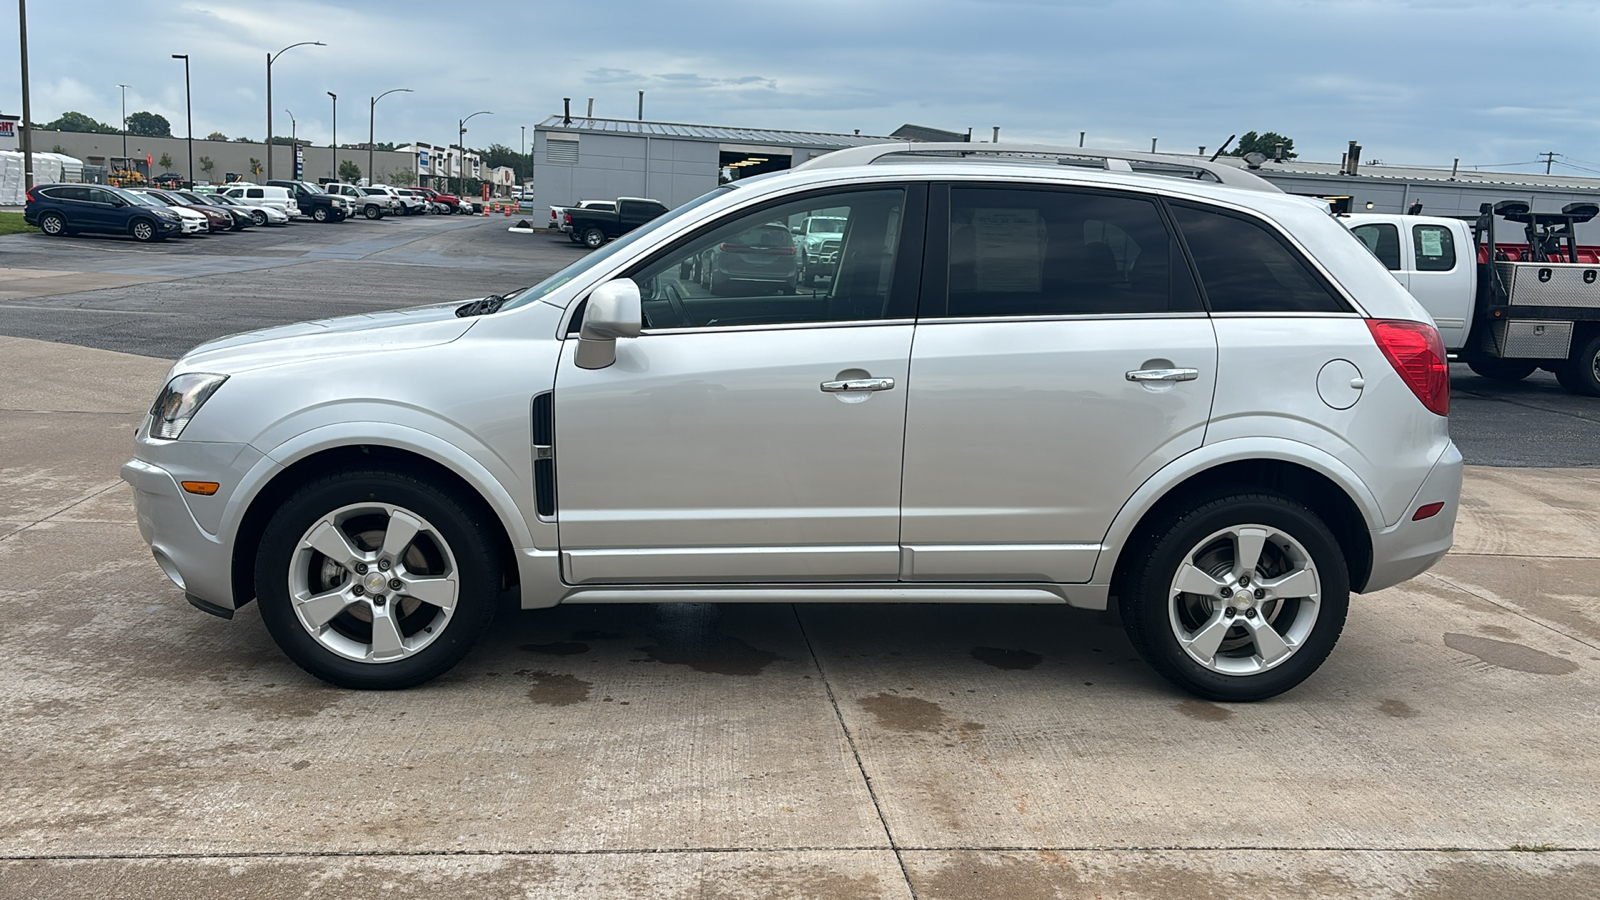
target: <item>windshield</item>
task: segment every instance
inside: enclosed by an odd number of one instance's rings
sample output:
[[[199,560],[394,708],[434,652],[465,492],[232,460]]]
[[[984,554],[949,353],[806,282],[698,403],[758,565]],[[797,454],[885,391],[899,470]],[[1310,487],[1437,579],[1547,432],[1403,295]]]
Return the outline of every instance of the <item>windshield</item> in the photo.
[[[140,192],[135,191],[131,191],[127,194],[136,204],[149,207],[163,207],[175,205],[164,201],[155,196]]]
[[[819,233],[836,234],[842,234],[845,228],[846,220],[842,218],[828,218],[814,217],[808,220],[808,233],[815,234]]]
[[[321,194],[326,193],[319,185],[306,182],[298,182],[302,187],[313,194]]]
[[[214,205],[225,206],[239,205],[232,199],[220,194],[209,194],[205,196],[206,202]]]
[[[732,188],[731,186],[721,186],[681,206],[653,219],[631,232],[580,258],[537,284],[509,295],[502,309],[509,309],[527,305],[551,293],[589,269],[600,264],[656,229],[692,210],[709,202]]]

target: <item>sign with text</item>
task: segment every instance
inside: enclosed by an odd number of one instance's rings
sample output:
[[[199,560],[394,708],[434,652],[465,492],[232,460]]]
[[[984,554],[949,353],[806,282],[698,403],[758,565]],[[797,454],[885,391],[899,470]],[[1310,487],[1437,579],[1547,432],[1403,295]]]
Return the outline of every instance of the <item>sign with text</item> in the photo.
[[[0,149],[14,150],[18,148],[18,132],[20,117],[5,115],[0,115]]]

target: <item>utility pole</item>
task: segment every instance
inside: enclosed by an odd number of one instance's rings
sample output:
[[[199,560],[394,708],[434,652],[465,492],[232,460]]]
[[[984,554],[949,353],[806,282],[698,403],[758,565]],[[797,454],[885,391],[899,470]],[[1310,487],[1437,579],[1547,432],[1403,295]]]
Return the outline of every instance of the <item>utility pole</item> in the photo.
[[[297,137],[297,121],[290,110],[286,108],[285,111],[291,119],[291,145],[292,149],[291,160],[291,169],[294,180],[300,180],[302,174],[298,163],[300,150],[299,152]]]
[[[272,119],[272,65],[276,58],[288,50],[307,45],[326,46],[322,41],[307,41],[289,45],[275,54],[268,52],[266,56],[266,96],[267,114],[266,155],[266,172],[268,181],[272,179],[273,166]]]
[[[30,190],[35,185],[33,168],[31,107],[30,103],[25,0],[19,0],[19,20],[22,108],[22,121],[21,144],[24,156],[25,189]]]
[[[192,116],[192,97],[190,89],[190,81],[189,58],[188,54],[172,54],[172,58],[177,59],[181,58],[184,62],[185,68],[186,103],[187,135],[188,154],[189,158],[188,179],[190,188],[194,187],[194,166]]]
[[[333,137],[331,145],[333,157],[331,172],[331,178],[335,181],[339,180],[337,161],[337,95],[330,91],[326,92],[332,99],[332,127]]]
[[[1556,154],[1554,151],[1540,154],[1546,156],[1546,175],[1551,174],[1551,168],[1553,163],[1553,159]]]
[[[369,162],[367,176],[369,185],[376,183],[374,168],[374,128],[375,106],[376,102],[391,93],[400,92],[412,92],[412,89],[393,89],[371,98],[369,105]]]

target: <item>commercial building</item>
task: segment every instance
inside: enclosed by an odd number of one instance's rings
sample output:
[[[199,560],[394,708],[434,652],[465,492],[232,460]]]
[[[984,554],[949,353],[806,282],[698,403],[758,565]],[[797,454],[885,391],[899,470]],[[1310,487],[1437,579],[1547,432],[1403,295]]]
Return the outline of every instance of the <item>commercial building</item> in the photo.
[[[32,137],[34,151],[47,151],[59,146],[65,154],[83,161],[86,166],[137,171],[148,179],[167,171],[187,176],[190,144],[185,138],[126,136],[126,154],[123,134],[33,130]],[[265,179],[266,144],[255,142],[215,141],[194,139],[195,181],[215,183],[241,179],[259,181]],[[367,178],[368,152],[365,148],[316,146],[300,143],[300,178],[314,182],[336,179],[335,161],[353,161]],[[409,173],[415,169],[414,154],[396,151],[375,150],[372,154],[378,182],[393,180],[395,173]],[[273,145],[273,178],[295,177],[294,148],[286,145]],[[157,164],[165,153],[174,163],[166,170]],[[252,159],[260,161],[263,168],[259,177],[252,174]],[[205,160],[210,160],[211,168],[205,169]]]
[[[411,155],[416,182],[418,186],[446,192],[459,186],[459,178],[481,179],[484,173],[480,155],[469,148],[464,154],[462,148],[451,145],[437,145],[426,142],[416,142],[398,148],[396,152],[403,152]]]

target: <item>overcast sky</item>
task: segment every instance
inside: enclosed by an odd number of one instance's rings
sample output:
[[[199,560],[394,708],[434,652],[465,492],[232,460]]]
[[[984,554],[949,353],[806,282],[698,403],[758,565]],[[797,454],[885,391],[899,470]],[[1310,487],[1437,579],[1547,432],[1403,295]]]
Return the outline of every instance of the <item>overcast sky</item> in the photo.
[[[458,118],[490,109],[468,125],[467,144],[520,146],[522,132],[558,111],[565,96],[580,113],[592,96],[599,116],[633,118],[641,88],[648,120],[886,135],[906,122],[987,136],[997,124],[1004,139],[1076,141],[1084,129],[1090,146],[1175,150],[1213,149],[1232,132],[1274,130],[1292,137],[1302,158],[1336,162],[1350,138],[1362,142],[1366,159],[1398,164],[1514,166],[1555,150],[1557,172],[1600,175],[1600,94],[1593,89],[1600,4],[1503,0],[811,0],[776,3],[495,0],[387,0],[363,2],[184,0],[33,0],[28,9],[33,118],[44,123],[70,108],[112,124],[120,118],[118,82],[128,84],[127,109],[163,113],[184,134],[183,52],[192,55],[195,133],[264,135],[265,53],[302,40],[328,44],[292,49],[274,64],[274,130],[289,135],[292,110],[301,137],[328,143],[332,126],[329,90],[338,94],[340,142],[366,139],[369,97],[392,88],[413,88],[378,103],[377,140],[452,142]],[[0,112],[21,112],[15,15],[1,15]]]

